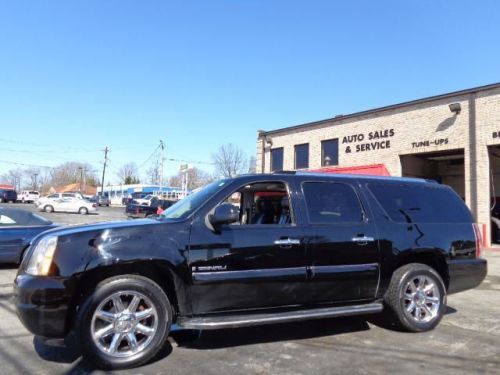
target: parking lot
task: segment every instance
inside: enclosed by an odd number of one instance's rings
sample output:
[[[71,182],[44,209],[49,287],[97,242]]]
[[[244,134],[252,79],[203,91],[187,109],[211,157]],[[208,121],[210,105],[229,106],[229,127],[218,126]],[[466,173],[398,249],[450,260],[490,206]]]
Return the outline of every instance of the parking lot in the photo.
[[[230,330],[196,332],[175,330],[159,356],[155,361],[143,367],[115,373],[132,374],[199,374],[318,374],[343,373],[347,374],[424,373],[455,374],[482,373],[498,373],[500,366],[500,252],[488,250],[489,272],[485,281],[479,288],[448,297],[448,311],[442,322],[434,331],[417,334],[399,332],[378,316],[333,319]],[[16,317],[12,297],[12,284],[16,271],[11,267],[2,267],[0,271],[0,359],[3,373],[70,374],[96,373],[92,367],[81,358],[76,347],[71,341],[66,345],[57,340],[45,341],[34,337],[24,328]],[[41,213],[55,222],[66,224],[88,223],[97,221],[125,219],[122,207],[101,207],[97,215]],[[34,210],[34,205],[15,205],[21,208]]]

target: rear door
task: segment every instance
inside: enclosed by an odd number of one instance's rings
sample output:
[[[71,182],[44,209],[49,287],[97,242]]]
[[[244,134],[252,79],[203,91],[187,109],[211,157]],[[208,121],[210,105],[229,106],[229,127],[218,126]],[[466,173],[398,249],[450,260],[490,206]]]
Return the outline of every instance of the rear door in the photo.
[[[363,198],[356,186],[356,179],[349,180],[341,179],[335,180],[326,180],[304,181],[301,187],[304,197],[308,221],[314,235],[308,247],[308,254],[311,260],[310,269],[311,274],[309,295],[311,303],[325,303],[364,300],[374,298],[378,287],[380,264],[379,247],[376,228]]]

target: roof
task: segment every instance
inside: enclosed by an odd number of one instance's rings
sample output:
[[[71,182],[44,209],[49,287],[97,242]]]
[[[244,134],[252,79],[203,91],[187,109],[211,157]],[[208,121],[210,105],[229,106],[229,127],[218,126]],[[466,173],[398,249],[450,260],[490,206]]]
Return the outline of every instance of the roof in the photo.
[[[80,187],[80,183],[74,183],[69,185],[53,187],[53,190],[58,193],[69,192],[81,192],[82,194],[89,195],[96,195],[97,191],[97,187],[86,185],[84,191],[81,191]]]
[[[241,179],[250,181],[255,180],[261,181],[277,179],[277,176],[284,176],[288,177],[299,176],[303,179],[306,177],[311,177],[317,179],[322,179],[329,178],[336,179],[357,180],[361,179],[366,180],[390,182],[394,183],[401,182],[433,183],[437,183],[436,181],[427,179],[408,177],[398,177],[386,175],[351,174],[331,173],[325,173],[314,171],[278,171],[273,173],[253,174],[245,174],[228,180],[234,181]]]
[[[376,114],[382,112],[395,109],[402,108],[443,99],[449,99],[464,95],[500,88],[500,82],[482,86],[438,95],[419,99],[386,106],[345,115],[340,115],[333,118],[326,119],[292,126],[268,131],[261,131],[260,135],[271,135],[285,131],[296,130],[315,126],[330,123],[340,122],[347,119],[351,119],[372,114]]]

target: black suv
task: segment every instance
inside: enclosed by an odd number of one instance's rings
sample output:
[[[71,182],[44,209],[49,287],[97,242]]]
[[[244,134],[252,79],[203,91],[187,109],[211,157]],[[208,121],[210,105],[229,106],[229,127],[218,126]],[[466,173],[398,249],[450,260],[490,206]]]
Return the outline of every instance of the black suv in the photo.
[[[47,337],[63,337],[72,331],[78,336],[83,355],[102,368],[120,368],[140,365],[151,359],[165,343],[172,323],[191,329],[216,329],[387,311],[403,329],[414,332],[430,330],[440,322],[446,308],[446,295],[477,287],[487,273],[487,263],[481,256],[481,239],[471,214],[462,201],[449,187],[418,179],[334,175],[301,173],[279,173],[244,176],[215,182],[168,208],[159,218],[62,228],[48,231],[34,239],[14,281],[17,312],[25,326],[34,334]]]
[[[0,201],[1,203],[5,203],[9,202],[16,203],[17,199],[17,194],[15,190],[11,189],[0,188]]]

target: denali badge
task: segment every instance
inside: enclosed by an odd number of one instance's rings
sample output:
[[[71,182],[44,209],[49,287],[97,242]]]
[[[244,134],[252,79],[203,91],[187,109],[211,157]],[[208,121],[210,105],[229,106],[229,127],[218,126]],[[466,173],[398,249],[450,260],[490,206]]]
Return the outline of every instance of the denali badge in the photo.
[[[224,271],[227,269],[227,265],[216,265],[214,266],[205,266],[193,267],[193,271]]]

